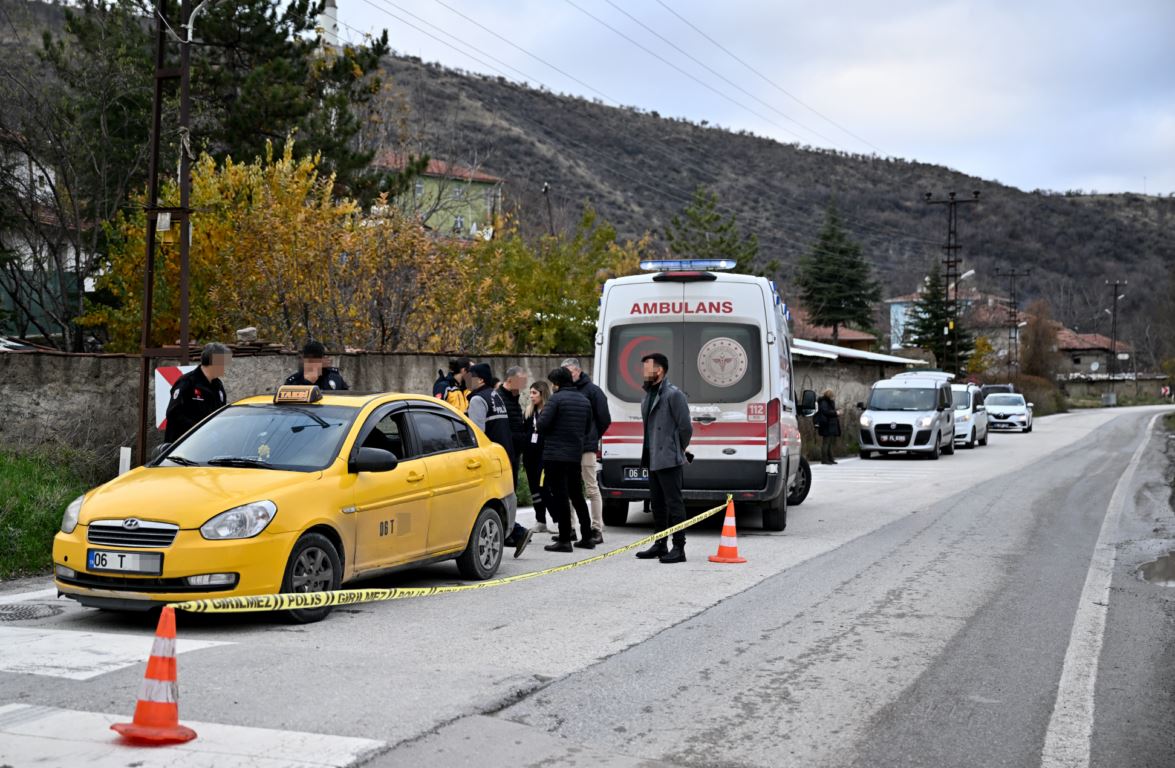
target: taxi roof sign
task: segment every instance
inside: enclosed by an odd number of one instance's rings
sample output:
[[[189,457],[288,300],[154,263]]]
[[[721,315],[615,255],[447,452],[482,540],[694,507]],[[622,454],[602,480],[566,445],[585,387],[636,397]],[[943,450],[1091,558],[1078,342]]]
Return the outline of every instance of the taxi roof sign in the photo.
[[[322,399],[322,393],[317,385],[286,385],[278,388],[274,396],[274,404],[298,404],[313,403]]]

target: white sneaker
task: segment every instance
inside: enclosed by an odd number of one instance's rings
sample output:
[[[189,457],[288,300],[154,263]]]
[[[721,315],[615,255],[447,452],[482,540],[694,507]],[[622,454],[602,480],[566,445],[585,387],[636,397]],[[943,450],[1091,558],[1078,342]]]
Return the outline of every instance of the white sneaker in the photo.
[[[550,533],[552,532],[545,524],[540,522],[535,525],[530,529],[535,533]]]

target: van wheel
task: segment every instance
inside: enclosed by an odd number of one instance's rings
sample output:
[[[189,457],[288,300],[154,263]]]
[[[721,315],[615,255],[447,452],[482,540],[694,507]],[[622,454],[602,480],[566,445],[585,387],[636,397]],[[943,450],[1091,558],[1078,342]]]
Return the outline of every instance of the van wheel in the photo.
[[[342,570],[341,561],[333,543],[323,535],[316,533],[307,533],[298,539],[289,557],[282,583],[282,594],[336,591],[340,586]],[[322,621],[333,609],[329,607],[284,611],[285,618],[294,623],[302,624]]]
[[[945,455],[955,455],[955,446],[953,434],[950,437],[949,441],[946,445],[942,447],[942,453]]]
[[[481,510],[472,529],[466,549],[456,560],[458,569],[463,578],[470,580],[485,580],[491,578],[497,571],[502,558],[504,537],[502,519],[494,509],[487,507]]]
[[[626,524],[628,515],[629,501],[625,500],[603,500],[603,519],[605,526],[609,527],[616,526],[623,526]]]
[[[940,457],[942,450],[940,439],[940,437],[937,433],[934,438],[934,442],[933,447],[927,458],[933,461],[937,461]]]
[[[976,429],[973,427],[971,431],[969,439],[965,446],[966,448],[970,449],[974,449],[977,443],[977,436]]]
[[[762,526],[764,530],[773,531],[782,531],[786,529],[787,515],[787,493],[781,493],[777,498],[769,502],[762,507]]]
[[[811,487],[811,469],[808,461],[801,457],[799,469],[798,469],[794,486],[789,491],[787,497],[787,504],[794,506],[799,505],[806,499]]]
[[[862,460],[866,460],[872,458],[872,452],[864,450],[859,450],[859,458]]]
[[[980,446],[988,446],[988,437],[989,433],[986,429],[982,438],[977,441]]]

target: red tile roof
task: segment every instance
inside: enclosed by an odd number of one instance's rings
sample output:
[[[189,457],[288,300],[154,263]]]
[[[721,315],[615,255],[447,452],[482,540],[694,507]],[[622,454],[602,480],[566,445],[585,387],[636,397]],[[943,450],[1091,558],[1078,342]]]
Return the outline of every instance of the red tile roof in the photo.
[[[814,341],[830,341],[833,337],[831,326],[822,326],[814,325],[809,322],[807,313],[804,309],[797,307],[792,307],[791,312],[794,336]],[[869,333],[842,326],[838,330],[838,338],[840,343],[851,342],[876,342],[877,337]]]
[[[1083,334],[1061,326],[1057,333],[1057,349],[1065,351],[1092,350],[1104,351],[1129,352],[1131,348],[1126,342],[1118,339],[1116,349],[1112,348],[1113,341],[1108,337],[1097,333]]]
[[[442,160],[430,159],[426,169],[421,175],[427,176],[493,184],[502,183],[503,179],[457,163],[450,163]],[[388,149],[378,153],[371,163],[373,167],[389,170],[400,170],[407,166],[409,156]]]

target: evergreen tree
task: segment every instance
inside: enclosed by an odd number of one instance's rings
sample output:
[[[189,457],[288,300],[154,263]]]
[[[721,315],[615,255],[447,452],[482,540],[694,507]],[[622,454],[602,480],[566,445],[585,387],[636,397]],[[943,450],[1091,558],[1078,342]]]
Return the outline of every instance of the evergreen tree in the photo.
[[[839,327],[852,325],[864,329],[872,329],[874,309],[881,296],[880,286],[872,277],[871,264],[863,257],[861,246],[850,238],[842,226],[834,203],[829,203],[824,226],[813,248],[799,259],[797,281],[801,300],[810,320],[813,324],[832,327],[834,343],[839,339]]]
[[[673,217],[664,235],[672,253],[681,259],[735,259],[737,272],[758,275],[754,263],[758,253],[758,238],[753,234],[744,238],[739,229],[734,214],[723,216],[718,210],[718,195],[698,185],[693,194],[691,203],[684,208],[680,214]]]
[[[950,328],[953,319],[944,281],[939,263],[935,260],[926,279],[919,298],[915,303],[905,331],[905,344],[932,351],[939,368],[960,375],[967,371],[967,363],[974,349],[974,341],[970,333],[960,325],[952,332]],[[958,344],[957,359],[953,344],[956,339]]]

